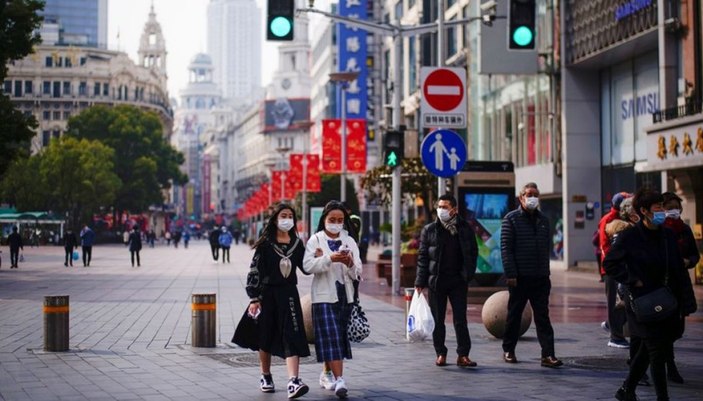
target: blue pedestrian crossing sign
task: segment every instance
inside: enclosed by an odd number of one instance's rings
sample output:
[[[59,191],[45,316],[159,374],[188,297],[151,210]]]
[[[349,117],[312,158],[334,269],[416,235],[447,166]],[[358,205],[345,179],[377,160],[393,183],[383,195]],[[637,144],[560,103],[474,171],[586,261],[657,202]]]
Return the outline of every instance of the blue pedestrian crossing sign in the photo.
[[[465,143],[459,135],[454,131],[443,129],[432,131],[432,132],[426,136],[421,145],[421,158],[423,163],[430,173],[443,178],[449,178],[461,171],[467,159],[467,152]]]

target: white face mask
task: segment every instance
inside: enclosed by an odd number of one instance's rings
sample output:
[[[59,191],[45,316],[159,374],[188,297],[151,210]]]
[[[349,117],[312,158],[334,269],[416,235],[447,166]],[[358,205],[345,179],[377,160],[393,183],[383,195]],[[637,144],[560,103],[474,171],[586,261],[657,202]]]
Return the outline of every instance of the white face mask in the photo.
[[[681,218],[680,217],[681,211],[678,209],[670,209],[665,212],[666,214],[666,218],[677,219]]]
[[[450,210],[441,208],[437,208],[436,210],[438,218],[442,221],[446,222],[447,221],[451,219],[451,217]]]
[[[539,205],[539,198],[535,197],[526,197],[525,200],[525,207],[529,210],[536,210]]]
[[[325,229],[329,232],[333,234],[338,234],[342,231],[343,227],[343,224],[338,224],[326,223],[325,225]]]
[[[277,226],[280,231],[286,232],[290,231],[293,227],[294,223],[293,219],[278,219],[277,222]]]

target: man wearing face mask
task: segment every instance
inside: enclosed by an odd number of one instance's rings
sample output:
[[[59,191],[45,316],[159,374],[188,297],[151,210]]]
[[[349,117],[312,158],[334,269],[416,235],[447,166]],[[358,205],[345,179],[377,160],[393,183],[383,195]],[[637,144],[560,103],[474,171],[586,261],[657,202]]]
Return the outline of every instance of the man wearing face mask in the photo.
[[[446,194],[439,197],[437,208],[437,220],[425,226],[422,231],[420,247],[418,252],[417,273],[415,284],[416,289],[421,292],[425,287],[429,288],[429,303],[435,323],[433,334],[433,342],[437,357],[435,364],[439,366],[446,366],[447,348],[445,344],[446,331],[444,322],[446,313],[447,299],[451,303],[454,327],[457,340],[457,365],[461,367],[475,367],[477,363],[469,359],[471,344],[466,315],[468,284],[475,274],[478,251],[476,239],[468,223],[458,215],[456,199],[452,195]]]
[[[519,335],[522,314],[528,300],[531,304],[539,342],[541,347],[541,366],[551,368],[560,367],[564,363],[555,357],[554,342],[554,333],[549,316],[549,296],[551,288],[549,260],[551,245],[548,219],[539,209],[539,191],[536,183],[528,183],[521,190],[519,196],[520,207],[504,216],[501,228],[501,254],[509,291],[508,312],[505,333],[503,339],[503,358],[506,363],[518,363],[515,353]]]

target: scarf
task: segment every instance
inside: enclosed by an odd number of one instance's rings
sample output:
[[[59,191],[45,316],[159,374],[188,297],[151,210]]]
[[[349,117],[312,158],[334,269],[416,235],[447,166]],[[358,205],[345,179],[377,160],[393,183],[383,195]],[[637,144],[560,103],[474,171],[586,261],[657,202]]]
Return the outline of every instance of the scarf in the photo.
[[[456,227],[457,221],[457,215],[454,215],[447,221],[446,222],[440,219],[438,219],[442,225],[446,230],[450,232],[451,235],[456,235],[458,232]]]

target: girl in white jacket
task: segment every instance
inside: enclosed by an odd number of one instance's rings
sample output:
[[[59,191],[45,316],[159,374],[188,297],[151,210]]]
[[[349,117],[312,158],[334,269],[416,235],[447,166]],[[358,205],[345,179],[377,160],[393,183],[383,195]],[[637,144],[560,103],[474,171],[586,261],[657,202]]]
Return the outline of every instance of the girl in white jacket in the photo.
[[[354,300],[354,288],[353,281],[361,277],[362,265],[357,244],[344,228],[350,226],[349,216],[341,202],[332,201],[326,205],[320,220],[317,233],[311,237],[307,244],[303,264],[303,271],[314,274],[311,290],[312,311],[315,339],[315,346],[318,362],[324,362],[332,371],[324,370],[319,378],[321,387],[334,391],[339,398],[346,398],[347,388],[343,376],[343,359],[352,359],[351,346],[347,336],[347,327],[350,311],[350,305]]]

